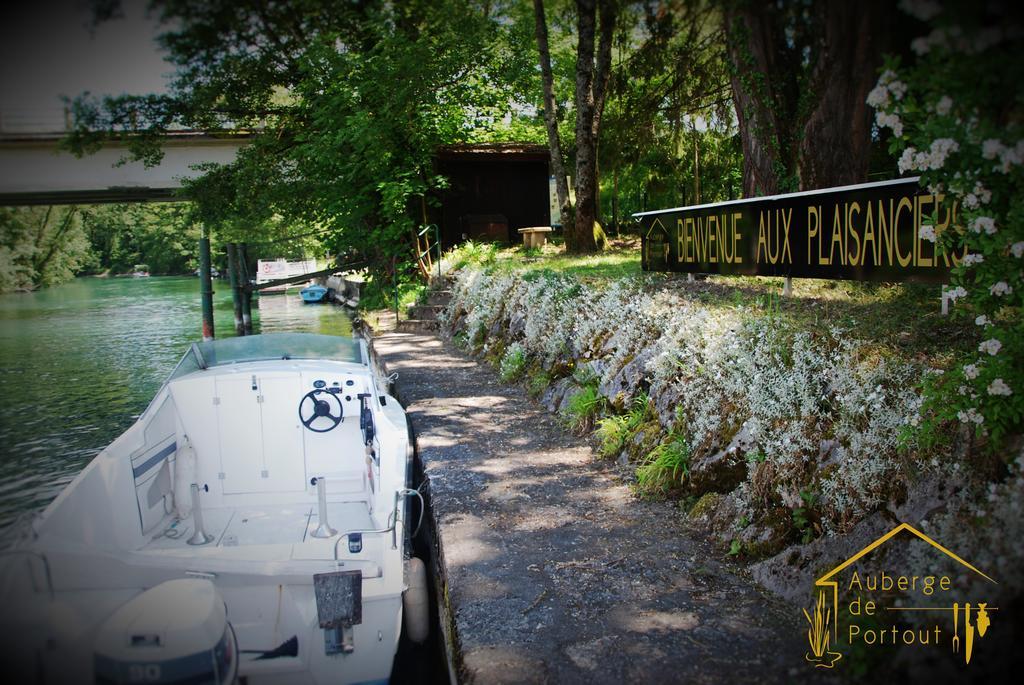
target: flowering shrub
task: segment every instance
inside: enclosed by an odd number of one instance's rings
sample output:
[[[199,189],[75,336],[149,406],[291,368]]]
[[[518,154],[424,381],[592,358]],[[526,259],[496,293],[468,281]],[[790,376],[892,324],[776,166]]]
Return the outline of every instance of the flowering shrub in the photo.
[[[1006,3],[941,3],[925,0],[903,0],[901,7],[928,25],[929,32],[912,40],[911,48],[917,57],[911,65],[891,58],[867,100],[876,110],[876,125],[892,130],[890,149],[899,155],[900,172],[920,174],[922,184],[959,206],[959,230],[937,231],[934,226],[922,227],[921,238],[944,243],[947,250],[965,254],[954,270],[951,297],[961,315],[973,317],[983,338],[974,354],[944,376],[931,379],[922,411],[921,437],[932,444],[946,422],[958,420],[991,437],[991,444],[998,447],[1009,433],[1019,432],[1024,415],[1024,326],[1020,317],[1024,287],[1024,143],[1021,85],[1024,80],[1024,30]]]
[[[507,347],[499,365],[499,373],[502,380],[508,382],[516,380],[522,376],[526,368],[527,361],[524,349],[519,342],[514,342]]]
[[[486,267],[468,267],[456,273],[446,320],[453,333],[475,336],[478,350],[499,342],[505,351],[501,370],[520,356],[563,378],[575,368],[576,389],[569,394],[562,410],[577,426],[592,425],[595,413],[615,404],[626,413],[620,418],[598,422],[607,455],[612,456],[644,422],[660,421],[663,439],[639,459],[638,476],[657,488],[684,485],[692,469],[730,447],[748,463],[746,477],[736,488],[752,520],[773,510],[799,510],[805,522],[811,518],[807,500],[814,501],[813,517],[824,532],[841,532],[900,493],[905,486],[905,466],[918,460],[899,453],[902,428],[919,414],[922,398],[916,389],[927,368],[901,357],[880,357],[877,350],[838,331],[801,331],[745,307],[714,305],[689,296],[687,290],[663,288],[648,277],[586,283],[564,275],[509,271]],[[668,403],[669,412],[654,411],[653,406]]]

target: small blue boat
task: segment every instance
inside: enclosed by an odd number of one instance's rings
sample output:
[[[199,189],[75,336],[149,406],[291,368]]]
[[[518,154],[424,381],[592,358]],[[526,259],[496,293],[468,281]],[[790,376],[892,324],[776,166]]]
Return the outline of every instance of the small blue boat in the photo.
[[[327,295],[328,289],[321,285],[315,284],[302,289],[300,295],[305,303],[318,303],[323,301]]]

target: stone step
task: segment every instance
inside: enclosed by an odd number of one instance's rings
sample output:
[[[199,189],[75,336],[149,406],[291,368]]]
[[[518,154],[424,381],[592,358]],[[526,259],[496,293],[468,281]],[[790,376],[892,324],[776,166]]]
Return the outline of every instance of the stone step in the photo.
[[[430,292],[427,299],[427,304],[446,306],[450,301],[452,297],[452,290],[435,290]]]
[[[407,312],[409,319],[436,320],[439,313],[444,310],[444,305],[425,304],[423,305],[413,305],[408,308]]]
[[[436,320],[416,319],[407,319],[399,322],[397,330],[403,332],[423,332],[434,331],[438,329],[438,323]]]

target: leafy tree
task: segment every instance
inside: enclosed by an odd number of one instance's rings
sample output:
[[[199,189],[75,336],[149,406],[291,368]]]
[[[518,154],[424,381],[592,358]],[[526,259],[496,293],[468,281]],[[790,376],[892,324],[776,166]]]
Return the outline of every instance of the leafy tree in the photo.
[[[224,234],[254,242],[266,237],[253,234],[267,227],[287,225],[294,230],[324,230],[324,244],[341,253],[363,255],[377,275],[391,279],[394,265],[408,267],[414,260],[415,231],[433,194],[447,183],[433,169],[433,153],[440,144],[501,137],[530,127],[531,117],[515,107],[526,81],[529,46],[515,39],[522,26],[504,20],[500,3],[453,0],[400,2],[305,0],[291,3],[256,0],[154,0],[153,5],[168,29],[160,39],[178,70],[169,96],[126,96],[101,100],[81,96],[73,104],[76,126],[67,145],[84,154],[111,136],[129,136],[133,155],[151,162],[159,158],[159,138],[175,128],[248,132],[252,140],[231,165],[205,168],[206,174],[188,183],[183,196],[196,203],[197,218]]]
[[[117,274],[130,272],[137,263],[147,263],[154,274],[178,274],[189,273],[195,268],[196,254],[199,231],[192,221],[188,205],[182,203],[125,204],[92,206],[82,212],[83,227],[88,237],[92,253],[92,267],[97,271]]]
[[[560,135],[557,130],[558,110],[549,47],[547,21],[542,0],[535,0],[534,5],[537,41],[544,87],[544,112],[559,202],[563,217],[573,216],[571,223],[563,218],[567,250],[571,252],[592,252],[598,249],[599,226],[597,228],[599,183],[598,164],[598,144],[611,71],[611,53],[615,27],[621,8],[618,0],[575,0],[576,48],[574,105],[575,109],[575,179],[576,206],[570,214],[567,185],[564,181]]]
[[[0,207],[0,292],[15,290],[27,290],[60,283],[70,279],[89,259],[89,244],[82,226],[81,213],[77,206],[57,207]]]
[[[614,223],[631,212],[652,208],[723,200],[735,197],[740,189],[738,174],[742,160],[732,107],[728,68],[720,13],[706,0],[687,0],[668,3],[645,3],[634,5],[622,14],[614,48],[613,78],[603,128],[603,142],[600,149],[605,215],[610,206]]]

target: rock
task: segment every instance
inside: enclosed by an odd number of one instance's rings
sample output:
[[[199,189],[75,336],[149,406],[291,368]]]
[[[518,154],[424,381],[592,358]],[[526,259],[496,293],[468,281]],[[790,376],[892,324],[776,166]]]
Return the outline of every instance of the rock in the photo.
[[[706,529],[711,536],[725,543],[735,537],[737,525],[743,515],[744,506],[735,492],[724,495],[719,493],[709,493],[700,498],[691,510],[690,516],[693,521]]]
[[[745,453],[752,442],[747,426],[743,426],[734,436],[726,448],[712,455],[696,459],[690,465],[689,486],[697,495],[711,491],[730,492],[746,478],[747,468]]]
[[[654,348],[644,348],[631,360],[625,364],[610,378],[602,382],[599,387],[601,394],[616,404],[625,405],[640,392],[646,391],[649,386],[646,369],[647,362],[654,356]]]
[[[571,378],[562,378],[551,383],[545,391],[542,398],[542,402],[547,409],[553,413],[558,413],[567,397],[572,394],[576,386]]]
[[[490,326],[487,335],[488,338],[497,340],[503,337],[504,319],[502,316],[498,316]]]
[[[771,511],[760,519],[752,523],[739,532],[737,536],[742,544],[742,548],[745,554],[752,558],[759,558],[776,554],[785,547],[793,525],[789,510],[778,508]]]
[[[962,479],[947,475],[929,474],[912,485],[905,500],[900,503],[890,503],[888,508],[896,520],[919,526],[921,521],[931,519],[934,515],[947,509],[952,498],[966,485]]]
[[[584,374],[602,379],[608,367],[608,361],[601,359],[580,360],[577,364],[577,369],[581,370]]]
[[[526,322],[526,313],[520,310],[516,310],[512,315],[509,322],[508,330],[510,337],[515,338],[523,336],[525,332]]]
[[[806,604],[811,596],[816,573],[821,574],[859,551],[892,528],[894,524],[882,512],[877,512],[859,523],[845,536],[817,538],[809,544],[793,546],[763,561],[753,564],[749,569],[753,578],[768,590],[796,604]],[[877,551],[883,554],[886,547]]]
[[[669,430],[676,421],[676,408],[685,391],[684,385],[678,383],[674,383],[663,387],[652,399],[661,424]]]
[[[826,439],[820,441],[819,449],[818,462],[819,468],[825,468],[831,466],[839,466],[846,456],[846,452],[839,441]]]

